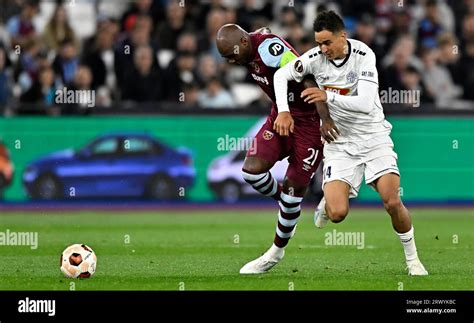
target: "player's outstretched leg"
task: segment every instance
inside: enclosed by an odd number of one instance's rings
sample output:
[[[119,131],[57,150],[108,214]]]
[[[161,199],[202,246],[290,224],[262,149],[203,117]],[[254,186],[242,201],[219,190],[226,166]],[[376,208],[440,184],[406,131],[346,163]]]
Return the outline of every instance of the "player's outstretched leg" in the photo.
[[[428,275],[428,273],[419,259],[415,243],[414,230],[408,210],[403,204],[399,196],[398,191],[400,183],[400,179],[397,174],[389,173],[379,178],[376,183],[376,187],[383,201],[385,209],[391,217],[393,227],[403,246],[409,275]]]
[[[285,179],[283,190],[280,195],[280,199],[279,204],[280,208],[279,212],[277,225],[273,245],[260,257],[248,263],[240,269],[240,274],[260,274],[268,271],[281,261],[284,256],[285,252],[284,248],[286,247],[290,239],[294,236],[301,209],[301,204],[306,187],[303,188],[291,186],[290,180]],[[291,193],[299,195],[297,196],[292,196]]]
[[[253,187],[257,191],[262,194],[273,198],[278,201],[280,200],[281,187],[273,177],[269,171],[274,164],[257,157],[246,157],[242,171],[242,175],[245,181]]]
[[[337,180],[326,183],[324,186],[324,195],[317,207],[314,214],[314,223],[317,228],[323,228],[327,223],[330,220],[335,223],[343,221],[347,215],[349,210],[349,201],[348,203],[350,186],[347,183]]]

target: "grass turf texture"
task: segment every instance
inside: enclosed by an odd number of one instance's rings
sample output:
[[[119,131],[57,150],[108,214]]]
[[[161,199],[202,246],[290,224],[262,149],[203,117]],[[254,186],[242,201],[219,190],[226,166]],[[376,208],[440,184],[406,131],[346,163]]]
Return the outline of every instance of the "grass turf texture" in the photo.
[[[0,231],[38,232],[38,249],[33,250],[28,246],[0,246],[0,290],[70,290],[71,282],[75,282],[75,290],[204,290],[338,290],[398,290],[403,283],[403,290],[474,290],[474,261],[473,263],[474,227],[473,209],[411,209],[419,254],[431,276],[414,278],[406,275],[402,246],[392,229],[389,217],[380,209],[353,209],[345,221],[337,225],[330,223],[325,229],[317,230],[312,223],[312,210],[305,208],[296,235],[290,243],[283,261],[267,274],[254,276],[243,276],[238,273],[241,266],[260,255],[272,244],[276,221],[276,211],[230,211],[226,210],[169,212],[70,212],[46,214],[11,213],[0,215]],[[59,269],[59,259],[64,247],[74,243],[85,243],[92,247],[98,256],[97,272],[91,279],[65,279]],[[325,246],[325,234],[335,229],[339,232],[365,232],[365,248],[360,250],[353,246]],[[459,243],[453,243],[453,235],[457,235]]]

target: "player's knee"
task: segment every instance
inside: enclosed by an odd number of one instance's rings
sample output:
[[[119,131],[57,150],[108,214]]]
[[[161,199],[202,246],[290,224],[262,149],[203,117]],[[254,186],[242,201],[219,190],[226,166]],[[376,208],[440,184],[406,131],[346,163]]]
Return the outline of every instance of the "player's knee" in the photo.
[[[397,213],[398,210],[402,207],[402,203],[399,197],[397,196],[395,197],[391,197],[383,200],[384,206],[388,213],[391,214]]]
[[[328,215],[332,222],[335,223],[342,222],[348,214],[348,207],[347,207],[343,205],[335,205],[331,206],[327,203],[326,207]]]
[[[246,158],[244,162],[244,164],[241,171],[244,173],[257,174],[266,173],[269,169],[267,165],[261,161],[257,159],[253,158]]]

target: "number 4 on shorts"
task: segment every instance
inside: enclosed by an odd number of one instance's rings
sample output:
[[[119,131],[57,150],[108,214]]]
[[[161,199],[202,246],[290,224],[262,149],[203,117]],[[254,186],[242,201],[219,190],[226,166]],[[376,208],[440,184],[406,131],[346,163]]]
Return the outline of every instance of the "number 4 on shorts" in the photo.
[[[326,170],[325,176],[328,178],[330,178],[331,174],[331,166],[328,166]]]

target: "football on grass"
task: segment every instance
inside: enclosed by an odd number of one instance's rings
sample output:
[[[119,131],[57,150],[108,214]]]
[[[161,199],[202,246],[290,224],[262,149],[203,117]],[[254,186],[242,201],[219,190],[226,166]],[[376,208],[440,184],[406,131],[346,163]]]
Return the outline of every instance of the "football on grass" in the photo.
[[[94,274],[96,269],[97,257],[93,250],[88,246],[84,244],[75,244],[66,248],[63,252],[61,256],[61,270],[67,277],[72,278],[88,278]]]

